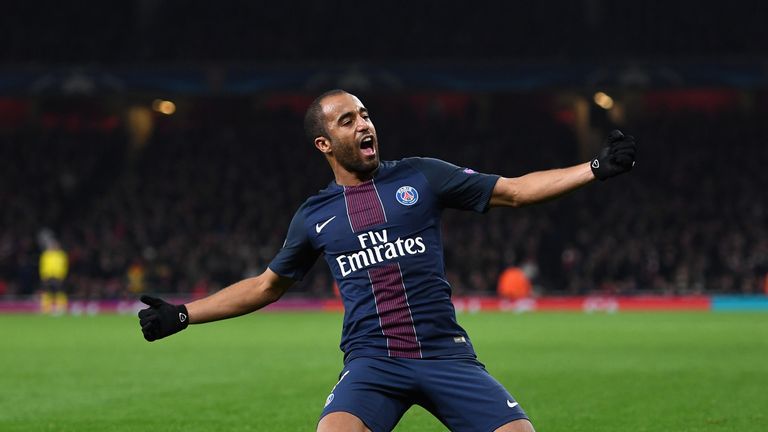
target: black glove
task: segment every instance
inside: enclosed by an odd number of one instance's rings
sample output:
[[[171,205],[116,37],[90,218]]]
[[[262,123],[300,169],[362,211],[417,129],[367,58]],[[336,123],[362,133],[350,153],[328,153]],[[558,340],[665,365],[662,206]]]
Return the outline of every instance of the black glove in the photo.
[[[173,305],[166,302],[161,299],[142,294],[140,301],[151,307],[139,311],[138,315],[143,334],[145,339],[150,342],[176,333],[186,328],[189,324],[188,313],[185,305]]]
[[[591,167],[595,177],[602,181],[611,177],[630,171],[635,164],[636,146],[634,137],[630,135],[625,135],[619,130],[611,131],[600,152],[591,162]]]

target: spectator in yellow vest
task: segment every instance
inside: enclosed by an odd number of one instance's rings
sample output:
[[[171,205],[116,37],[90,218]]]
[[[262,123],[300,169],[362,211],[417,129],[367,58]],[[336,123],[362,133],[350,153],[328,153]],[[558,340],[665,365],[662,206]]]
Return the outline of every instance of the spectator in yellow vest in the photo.
[[[56,240],[49,240],[44,251],[40,256],[39,271],[42,289],[41,298],[41,312],[48,314],[63,314],[67,309],[68,300],[64,288],[64,284],[68,271],[68,255],[60,246]]]

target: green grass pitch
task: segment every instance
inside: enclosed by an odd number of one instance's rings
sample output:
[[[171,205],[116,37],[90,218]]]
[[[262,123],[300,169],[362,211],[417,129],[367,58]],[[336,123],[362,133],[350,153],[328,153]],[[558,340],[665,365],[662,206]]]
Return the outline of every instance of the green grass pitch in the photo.
[[[342,315],[334,313],[266,313],[194,327],[173,337],[150,344],[141,339],[137,318],[125,316],[61,317],[0,315],[0,431],[313,431],[318,415],[342,365],[338,344]],[[514,394],[540,431],[768,431],[768,313],[620,313],[616,314],[540,313],[519,315],[501,313],[461,314],[458,319],[471,335],[481,361]],[[446,429],[421,408],[413,407],[398,425],[396,431],[441,431]]]

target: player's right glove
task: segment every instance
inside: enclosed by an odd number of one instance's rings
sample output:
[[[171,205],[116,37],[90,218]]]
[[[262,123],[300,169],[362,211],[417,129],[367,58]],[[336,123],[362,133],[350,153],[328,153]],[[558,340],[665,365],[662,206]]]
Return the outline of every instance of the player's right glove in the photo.
[[[185,329],[189,325],[188,313],[185,305],[172,305],[159,298],[152,297],[147,295],[142,295],[139,300],[150,307],[140,310],[138,314],[142,331],[145,339],[149,342],[169,336]]]
[[[630,135],[625,135],[619,130],[611,131],[600,152],[591,162],[591,168],[596,178],[602,181],[614,176],[630,171],[635,164],[636,150],[636,146],[634,137]]]

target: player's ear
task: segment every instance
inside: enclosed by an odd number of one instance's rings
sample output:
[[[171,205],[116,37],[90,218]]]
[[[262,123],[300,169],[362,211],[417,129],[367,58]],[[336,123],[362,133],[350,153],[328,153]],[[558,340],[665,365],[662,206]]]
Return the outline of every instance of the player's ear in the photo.
[[[314,143],[315,147],[322,152],[322,153],[327,154],[331,152],[331,145],[330,140],[323,136],[317,136],[319,137],[315,138]]]

